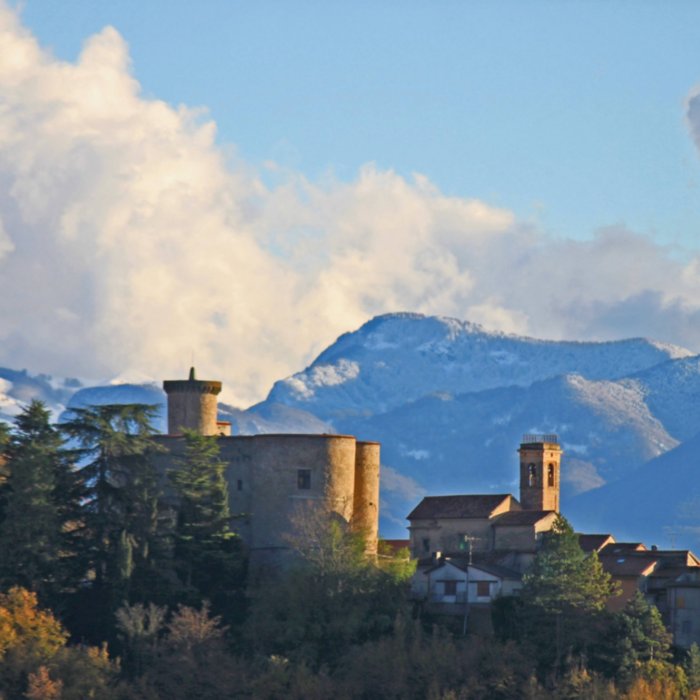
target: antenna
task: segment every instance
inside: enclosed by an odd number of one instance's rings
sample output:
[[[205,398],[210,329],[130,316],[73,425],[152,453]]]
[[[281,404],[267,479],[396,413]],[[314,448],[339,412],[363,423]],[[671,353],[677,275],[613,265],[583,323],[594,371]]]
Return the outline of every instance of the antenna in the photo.
[[[666,526],[664,530],[666,536],[670,541],[672,550],[675,549],[676,537],[680,534],[678,530],[671,526]]]

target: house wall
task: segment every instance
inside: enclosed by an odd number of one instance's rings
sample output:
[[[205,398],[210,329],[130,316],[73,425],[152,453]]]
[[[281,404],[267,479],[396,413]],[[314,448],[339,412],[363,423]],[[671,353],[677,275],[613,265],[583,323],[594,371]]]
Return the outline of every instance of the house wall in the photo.
[[[494,549],[499,550],[504,550],[509,549],[523,551],[535,551],[537,542],[535,530],[532,526],[496,526],[494,529]]]
[[[467,551],[463,536],[467,535],[473,538],[472,545],[473,551],[486,551],[492,548],[490,523],[488,518],[463,518],[457,519],[413,520],[410,527],[411,553],[414,558],[424,558],[437,551],[448,552]],[[428,540],[428,549],[424,545],[424,540]]]
[[[628,576],[624,577],[620,576],[613,576],[612,579],[620,585],[620,595],[609,597],[606,605],[607,609],[613,612],[620,612],[634,596],[637,591],[643,589],[646,576]]]
[[[494,549],[499,550],[509,549],[528,552],[533,552],[535,551],[542,532],[546,532],[550,530],[557,515],[553,514],[546,516],[533,525],[509,526],[494,524]]]
[[[482,570],[474,566],[469,566],[467,571],[448,563],[436,569],[416,573],[412,587],[412,594],[415,598],[426,599],[433,603],[448,604],[488,604],[500,595],[510,595],[521,588],[521,582],[502,578],[490,572]],[[456,581],[456,595],[445,595],[445,585],[446,581]],[[489,582],[489,595],[479,595],[479,582]]]
[[[674,586],[667,588],[670,630],[673,636],[673,643],[687,650],[693,643],[700,644],[700,587],[696,586]]]
[[[460,569],[449,564],[430,572],[427,576],[429,583],[429,601],[438,603],[449,604],[465,603],[466,579],[466,573]],[[455,595],[446,595],[445,590],[445,581],[454,581],[456,584],[456,591]]]

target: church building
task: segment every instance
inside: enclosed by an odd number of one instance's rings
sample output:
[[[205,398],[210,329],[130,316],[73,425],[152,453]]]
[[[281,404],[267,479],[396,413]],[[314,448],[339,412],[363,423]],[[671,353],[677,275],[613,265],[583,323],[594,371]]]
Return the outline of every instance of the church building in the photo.
[[[488,606],[496,596],[515,592],[520,588],[522,576],[533,560],[544,533],[551,530],[559,511],[560,475],[562,451],[556,435],[525,435],[519,449],[520,500],[509,494],[426,496],[408,516],[411,554],[419,562],[412,583],[412,594],[414,599],[427,601],[435,611],[460,612],[471,606],[473,611],[481,606]]]

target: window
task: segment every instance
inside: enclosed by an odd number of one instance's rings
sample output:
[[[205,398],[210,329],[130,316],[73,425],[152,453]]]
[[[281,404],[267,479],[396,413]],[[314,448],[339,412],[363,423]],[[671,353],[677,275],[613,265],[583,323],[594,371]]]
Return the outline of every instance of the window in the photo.
[[[528,466],[528,486],[534,486],[536,481],[536,467],[534,463],[530,463]]]
[[[425,552],[429,552],[430,550],[430,542],[429,538],[423,538],[422,543],[424,553]]]
[[[676,608],[679,609],[684,609],[685,607],[685,601],[684,596],[677,595],[676,600]]]
[[[552,487],[555,486],[555,465],[551,463],[548,466],[548,486]]]
[[[237,482],[237,489],[238,491],[242,491],[243,489],[243,481],[240,479],[238,479]]]
[[[477,592],[476,590],[477,597],[490,597],[490,581],[477,581]]]
[[[444,581],[444,596],[455,596],[457,592],[457,581]]]
[[[298,469],[297,472],[297,481],[298,489],[302,489],[307,490],[311,488],[311,469]]]

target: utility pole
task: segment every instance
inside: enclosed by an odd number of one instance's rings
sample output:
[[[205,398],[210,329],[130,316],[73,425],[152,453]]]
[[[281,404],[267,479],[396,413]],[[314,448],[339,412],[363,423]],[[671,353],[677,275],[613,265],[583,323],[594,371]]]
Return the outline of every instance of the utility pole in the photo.
[[[465,595],[465,607],[464,611],[462,635],[466,637],[469,613],[469,574],[473,561],[473,543],[481,539],[466,534],[462,536],[463,538],[463,542],[467,542],[468,554],[468,563],[466,572]]]

